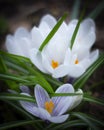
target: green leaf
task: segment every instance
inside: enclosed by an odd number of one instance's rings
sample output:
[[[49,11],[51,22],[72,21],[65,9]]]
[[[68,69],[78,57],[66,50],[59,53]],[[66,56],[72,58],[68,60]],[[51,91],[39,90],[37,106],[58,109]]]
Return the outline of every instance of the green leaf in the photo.
[[[83,95],[83,93],[54,93],[49,95],[53,96],[51,97],[60,96],[74,96],[79,95]]]
[[[101,0],[103,1],[99,3],[101,4],[97,5],[97,7],[89,14],[88,18],[89,17],[93,19],[96,19],[100,13],[104,10],[104,0]]]
[[[8,74],[0,73],[0,79],[3,80],[9,80],[16,81],[21,83],[22,82],[29,83],[29,81],[24,79],[23,78],[23,77],[11,74]]]
[[[77,35],[80,25],[83,19],[85,13],[86,7],[87,4],[86,3],[84,8],[85,9],[83,9],[80,17],[74,31],[72,36],[71,41],[70,47],[72,50],[72,48],[74,44],[75,39]]]
[[[84,94],[83,100],[86,101],[98,104],[99,105],[103,105],[104,107],[104,100],[102,98],[102,100],[91,96],[91,95]]]
[[[48,35],[41,45],[39,49],[41,51],[42,51],[44,47],[50,40],[55,34],[65,19],[66,19],[67,15],[66,13],[61,17],[63,18],[59,19],[59,21],[57,23]]]
[[[35,118],[27,112],[19,106],[18,105],[15,100],[15,102],[7,101],[8,100],[3,100],[10,105],[18,111],[22,113],[21,114],[25,115],[26,117],[27,118],[33,120]]]
[[[40,123],[44,121],[41,120],[22,120],[18,121],[13,121],[8,123],[2,124],[0,126],[0,130],[3,130],[16,127],[27,125],[36,123],[40,122]]]
[[[0,100],[12,100],[13,101],[22,100],[30,102],[35,102],[35,98],[34,98],[31,96],[29,96],[18,94],[4,93],[0,93]]]
[[[92,75],[97,68],[99,68],[103,63],[104,65],[104,54],[102,53],[96,61],[90,66],[82,76],[75,81],[73,85],[76,89],[81,88],[82,88],[91,75]]]
[[[72,20],[78,18],[80,5],[80,0],[75,0],[73,8],[71,15],[71,17],[70,17]]]
[[[78,120],[71,120],[73,121],[70,120],[66,122],[61,124],[57,124],[56,126],[53,124],[50,125],[46,128],[43,130],[62,130],[63,129],[64,130],[71,127],[76,127],[74,126],[78,127],[83,126],[87,126],[87,124],[81,120],[77,119]]]
[[[97,127],[96,126],[102,127],[104,126],[104,121],[100,121],[100,120],[88,114],[83,113],[79,112],[72,112],[72,116],[73,115],[81,119],[87,123],[87,125],[88,123],[91,128],[94,128],[90,126],[97,125],[95,126],[93,127]]]
[[[100,130],[96,125],[96,123],[95,122],[97,122],[94,120],[94,118],[91,117],[89,118],[89,116],[88,115],[80,112],[73,112],[72,115],[78,117],[79,119],[83,120],[85,123],[88,124],[88,126],[90,126],[93,130]],[[91,120],[91,119],[93,119]],[[93,120],[93,121],[92,121]],[[95,121],[95,122],[94,122]]]

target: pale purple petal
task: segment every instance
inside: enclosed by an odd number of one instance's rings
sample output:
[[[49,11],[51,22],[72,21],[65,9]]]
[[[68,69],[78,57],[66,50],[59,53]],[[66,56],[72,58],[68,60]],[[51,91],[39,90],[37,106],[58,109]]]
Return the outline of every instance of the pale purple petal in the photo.
[[[69,114],[65,114],[67,115],[56,116],[52,116],[49,118],[47,119],[51,122],[56,123],[61,123],[65,121],[66,121],[69,116]]]
[[[48,111],[42,108],[38,107],[39,117],[44,120],[47,120],[52,116],[47,112]]]
[[[50,101],[49,95],[48,94],[45,89],[43,89],[40,85],[36,85],[34,89],[35,93],[36,100],[38,107],[44,108],[44,106],[45,102]]]
[[[24,93],[26,93],[30,94],[30,89],[26,86],[20,86],[20,90]]]
[[[52,101],[53,101],[55,107],[52,114],[54,116],[61,115],[67,111],[72,102],[72,96],[59,96],[57,97],[52,97]],[[56,90],[55,94],[56,93],[73,93],[74,91],[74,89],[72,85],[70,84],[65,84],[61,86]]]
[[[39,111],[35,103],[28,102],[24,101],[20,101],[21,106],[28,112],[37,117],[41,117],[38,115],[40,115]]]

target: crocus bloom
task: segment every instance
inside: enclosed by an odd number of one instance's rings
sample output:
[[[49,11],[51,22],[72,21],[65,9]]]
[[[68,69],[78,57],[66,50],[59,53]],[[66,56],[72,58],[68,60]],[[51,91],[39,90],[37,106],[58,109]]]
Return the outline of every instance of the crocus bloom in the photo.
[[[20,101],[21,104],[24,109],[33,115],[42,119],[42,120],[46,120],[54,123],[61,123],[65,121],[69,116],[69,114],[64,114],[66,111],[72,109],[78,105],[81,101],[83,96],[82,95],[72,96],[64,96],[52,97],[51,99],[45,89],[43,89],[40,85],[36,85],[34,89],[34,95],[36,99],[36,104],[34,103],[24,101]],[[56,93],[74,93],[74,88],[73,87],[71,84],[65,84],[61,86],[56,90],[55,94]],[[76,93],[81,93],[81,94],[83,93],[81,89],[79,89]],[[28,96],[31,96],[27,93],[21,93]]]
[[[38,28],[34,27],[32,30],[33,33],[38,34],[38,38],[37,40],[35,36],[34,39],[34,45],[36,42],[36,47],[31,50],[30,57],[31,61],[35,64],[35,66],[43,72],[46,73],[50,74],[54,77],[57,78],[62,77],[68,74],[68,71],[69,67],[64,64],[64,59],[66,56],[68,49],[70,52],[68,37],[68,27],[66,23],[64,21],[63,23],[55,34],[51,39],[44,49],[40,53],[39,48],[40,46],[49,33],[57,22],[55,18],[50,15],[45,15],[42,19]],[[37,43],[38,41],[38,45]]]
[[[68,59],[70,55],[72,56],[71,57],[69,60],[66,60],[67,61],[66,64],[69,64],[69,76],[73,77],[77,77],[81,76],[92,63],[97,59],[99,55],[99,51],[97,50],[95,50],[91,52],[91,48],[94,43],[96,39],[95,30],[95,24],[93,20],[89,18],[87,19],[85,19],[81,24],[73,46],[72,49],[71,53],[69,52],[67,53],[70,53],[66,55],[69,55],[68,57],[65,57]],[[69,23],[68,27],[69,31],[70,40],[71,42],[71,38],[78,21],[79,20],[71,20],[73,21]]]
[[[68,25],[64,22],[56,33],[46,46],[44,48],[41,53],[38,49],[40,47],[38,46],[38,47],[31,50],[31,57],[30,55],[31,60],[39,70],[40,69],[42,72],[50,74],[55,78],[59,78],[68,75],[71,77],[77,78],[77,77],[81,76],[92,63],[98,58],[99,52],[100,51],[96,50],[90,53],[92,45],[94,44],[96,38],[95,31],[95,25],[93,20],[89,18],[90,19],[85,19],[81,24],[72,49],[71,51],[69,47],[70,46],[72,35],[77,24],[78,20],[72,20]],[[45,38],[55,24],[56,22],[55,18],[49,15],[47,15],[42,18],[39,28],[37,29],[40,36],[41,42]],[[35,29],[34,27],[33,32],[36,32],[36,28]],[[40,41],[38,45],[42,45],[41,44]]]

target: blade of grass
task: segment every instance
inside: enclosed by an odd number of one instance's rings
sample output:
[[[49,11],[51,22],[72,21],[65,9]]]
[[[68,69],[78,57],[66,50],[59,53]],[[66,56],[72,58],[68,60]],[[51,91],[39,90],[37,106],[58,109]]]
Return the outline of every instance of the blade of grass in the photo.
[[[104,100],[102,99],[103,100],[90,96],[92,95],[84,94],[83,100],[89,102],[96,103],[96,104],[104,106]]]
[[[0,93],[0,100],[12,100],[13,101],[22,100],[30,102],[35,102],[35,98],[34,98],[31,96],[29,96],[18,94],[4,93]]]
[[[100,130],[95,124],[94,122],[90,120],[86,114],[79,112],[73,112],[72,115],[77,117],[82,120],[87,124],[94,130]]]
[[[101,120],[97,119],[94,117],[88,114],[83,113],[79,112],[72,112],[72,115],[76,116],[82,119],[83,117],[87,118],[84,120],[88,119],[87,122],[91,121],[89,122],[91,122],[97,126],[100,126],[98,127],[103,126],[104,126],[104,121],[99,121]],[[89,120],[90,121],[88,121],[88,120]],[[90,126],[90,125],[89,124],[89,126]],[[91,128],[92,128],[92,127],[91,126]]]
[[[71,120],[64,123],[55,125],[53,124],[50,125],[46,128],[43,130],[54,130],[52,129],[56,130],[60,130],[64,129],[64,130],[68,128],[77,126],[78,127],[83,126],[87,126],[87,124],[81,120],[79,119],[75,120],[72,120],[71,122]]]
[[[48,35],[41,45],[39,49],[41,51],[42,51],[44,47],[50,40],[55,34],[65,19],[66,19],[67,15],[66,12],[61,18],[60,20],[59,18],[59,21],[57,23]]]
[[[87,16],[95,20],[98,16],[104,9],[104,0],[101,0],[103,1],[99,3],[101,4],[97,5],[97,7]]]
[[[34,120],[34,117],[29,114],[29,113],[24,110],[19,106],[18,107],[17,103],[5,100],[4,101],[14,108],[18,111],[24,115],[29,119]]]
[[[74,5],[72,11],[70,19],[71,17],[71,19],[75,19],[78,18],[80,5],[80,0],[75,0]]]
[[[2,124],[0,126],[0,130],[3,130],[16,127],[27,125],[40,122],[40,123],[44,121],[40,120],[21,120],[19,121],[13,121],[8,123]]]

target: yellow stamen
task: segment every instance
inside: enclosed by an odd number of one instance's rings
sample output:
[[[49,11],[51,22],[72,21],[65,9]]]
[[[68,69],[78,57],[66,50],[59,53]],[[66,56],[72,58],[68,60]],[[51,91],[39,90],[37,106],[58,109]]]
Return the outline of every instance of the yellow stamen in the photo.
[[[51,65],[54,69],[58,67],[59,65],[60,64],[56,61],[52,60]]]
[[[49,101],[45,102],[44,106],[45,104],[45,109],[51,114],[54,108],[54,103],[51,101],[47,102]]]
[[[78,64],[79,62],[77,58],[75,61],[75,64]]]

